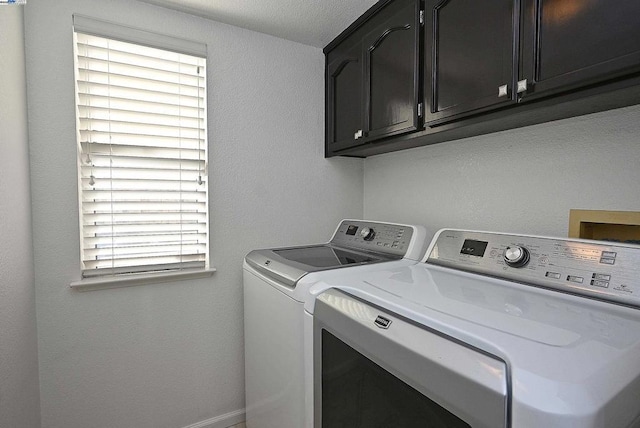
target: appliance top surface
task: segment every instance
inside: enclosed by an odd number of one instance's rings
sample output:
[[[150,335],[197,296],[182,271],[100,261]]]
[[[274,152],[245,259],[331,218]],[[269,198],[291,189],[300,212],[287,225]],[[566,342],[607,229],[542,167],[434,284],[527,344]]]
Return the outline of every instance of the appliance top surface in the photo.
[[[319,244],[270,249],[254,250],[245,257],[247,264],[266,275],[292,288],[306,273],[373,264],[401,259],[408,256],[416,260],[422,256],[427,234],[422,227],[358,220],[343,220],[338,226],[330,242]]]

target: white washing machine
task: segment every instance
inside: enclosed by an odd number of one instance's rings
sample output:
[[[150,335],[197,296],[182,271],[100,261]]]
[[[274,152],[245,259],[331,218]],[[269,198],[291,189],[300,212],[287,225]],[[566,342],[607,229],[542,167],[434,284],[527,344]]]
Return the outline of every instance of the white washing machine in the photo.
[[[307,375],[314,379],[315,428],[392,426],[398,428],[421,426],[479,428],[640,428],[640,246],[591,241],[444,229],[436,235],[422,264],[324,280],[310,288],[306,316],[313,315],[313,358]]]
[[[252,251],[245,258],[243,266],[244,298],[246,419],[248,428],[300,428],[313,426],[312,412],[313,404],[311,397],[312,385],[305,385],[305,349],[309,350],[304,341],[304,299],[313,284],[322,279],[329,280],[340,272],[365,272],[386,267],[400,267],[418,263],[422,256],[431,237],[424,227],[358,220],[342,220],[328,243],[293,247]]]

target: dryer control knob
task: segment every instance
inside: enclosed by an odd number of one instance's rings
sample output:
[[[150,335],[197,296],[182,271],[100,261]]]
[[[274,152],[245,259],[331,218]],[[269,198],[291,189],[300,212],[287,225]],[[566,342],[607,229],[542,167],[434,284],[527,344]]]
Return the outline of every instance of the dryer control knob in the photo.
[[[366,241],[370,241],[374,238],[375,234],[375,232],[372,228],[366,227],[365,227],[361,230],[360,234],[362,238]]]
[[[504,260],[507,265],[516,268],[522,267],[528,264],[530,257],[529,252],[526,248],[518,246],[510,246],[505,249],[504,254]]]

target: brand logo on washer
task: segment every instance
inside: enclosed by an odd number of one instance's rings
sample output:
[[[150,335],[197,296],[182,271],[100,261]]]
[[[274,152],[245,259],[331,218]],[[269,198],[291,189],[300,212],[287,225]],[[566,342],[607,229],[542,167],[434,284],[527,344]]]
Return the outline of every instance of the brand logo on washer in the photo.
[[[269,266],[271,262],[271,260],[266,260],[264,264],[265,266]]]
[[[374,322],[379,328],[385,329],[389,328],[390,325],[392,321],[389,319],[379,315]]]

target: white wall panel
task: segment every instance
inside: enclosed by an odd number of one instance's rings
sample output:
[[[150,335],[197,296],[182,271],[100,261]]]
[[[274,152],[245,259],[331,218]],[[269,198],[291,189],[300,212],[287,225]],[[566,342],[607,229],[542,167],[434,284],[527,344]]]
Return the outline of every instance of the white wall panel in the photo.
[[[40,412],[35,298],[30,199],[27,118],[27,106],[23,28],[23,9],[18,6],[8,6],[0,8],[0,426],[10,428],[40,428]]]
[[[253,248],[327,240],[341,217],[361,217],[363,206],[363,161],[356,159],[323,159],[323,56],[321,50],[135,1],[123,0],[30,0],[25,7],[31,167],[43,426],[47,428],[178,428],[239,411],[244,407],[242,275],[243,256]],[[83,292],[69,290],[69,283],[80,279],[77,198],[72,32],[72,17],[74,13],[208,44],[208,55],[211,254],[212,265],[218,269],[211,279]]]
[[[570,209],[640,210],[640,105],[512,130],[367,158],[365,165],[365,217],[420,224],[436,228],[449,227],[567,236]]]

